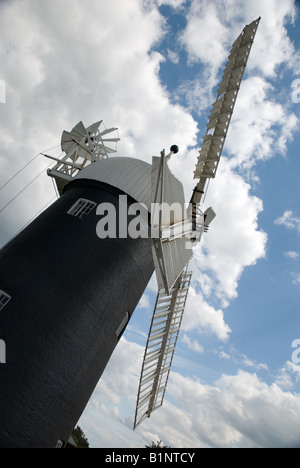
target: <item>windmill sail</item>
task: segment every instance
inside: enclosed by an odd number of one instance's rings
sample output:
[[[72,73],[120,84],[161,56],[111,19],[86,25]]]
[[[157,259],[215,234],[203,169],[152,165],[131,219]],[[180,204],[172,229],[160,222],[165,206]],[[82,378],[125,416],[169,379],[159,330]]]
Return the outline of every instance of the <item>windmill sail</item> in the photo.
[[[168,295],[163,290],[158,294],[147,343],[140,381],[134,426],[134,430],[147,417],[149,417],[154,410],[162,406],[177,342],[182,320],[190,283],[192,274],[191,272],[183,272],[178,279]]]
[[[194,174],[194,178],[199,180],[192,197],[191,203],[200,203],[205,190],[207,179],[215,178],[225,141],[240,87],[251,50],[261,18],[259,18],[246,27],[233,45],[224,72],[223,78],[217,93],[217,98],[212,108],[207,126],[207,131],[204,137],[197,164]]]
[[[192,274],[183,270],[192,256],[192,250],[187,248],[186,237],[189,236],[192,244],[196,245],[216,215],[211,207],[203,213],[199,206],[208,180],[215,177],[243,76],[260,20],[260,18],[245,28],[233,45],[218,91],[216,101],[213,105],[194,174],[194,178],[199,180],[194,190],[191,200],[191,212],[188,217],[183,211],[183,216],[176,220],[181,229],[181,235],[173,236],[176,229],[176,222],[165,224],[163,211],[157,224],[159,236],[153,240],[153,254],[159,291],[156,302],[144,357],[137,400],[134,429],[146,419],[156,409],[162,406],[183,316]],[[169,170],[167,166],[164,152],[162,152],[160,162],[154,157],[152,167],[152,203],[166,201],[168,191],[167,187]],[[184,204],[181,196],[180,203]]]

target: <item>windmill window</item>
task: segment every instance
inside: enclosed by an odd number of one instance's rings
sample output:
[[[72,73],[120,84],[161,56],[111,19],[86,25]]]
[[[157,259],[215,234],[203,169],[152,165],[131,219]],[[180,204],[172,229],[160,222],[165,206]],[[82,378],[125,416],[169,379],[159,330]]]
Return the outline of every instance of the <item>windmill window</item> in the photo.
[[[7,305],[11,298],[11,296],[10,296],[6,293],[0,290],[0,310],[1,310]]]
[[[118,340],[120,339],[129,321],[130,316],[128,311],[127,311],[124,318],[123,319],[118,328],[116,331],[116,335]]]
[[[62,440],[58,440],[55,447],[57,449],[62,449],[64,446],[64,442]]]
[[[72,207],[68,212],[68,214],[77,217],[77,218],[82,219],[89,214],[95,208],[96,204],[97,203],[84,199],[79,199]]]

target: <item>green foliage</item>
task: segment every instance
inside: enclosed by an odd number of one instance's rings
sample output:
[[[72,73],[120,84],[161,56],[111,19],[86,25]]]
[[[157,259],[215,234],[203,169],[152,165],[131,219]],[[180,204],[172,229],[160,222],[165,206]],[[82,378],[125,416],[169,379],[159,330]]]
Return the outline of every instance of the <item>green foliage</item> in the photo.
[[[88,440],[85,435],[84,431],[78,426],[73,430],[72,437],[77,446],[77,448],[89,448],[89,444]]]
[[[157,443],[153,442],[152,442],[151,446],[149,445],[148,447],[146,444],[145,448],[152,449],[161,449],[172,448],[167,446],[162,446],[162,441],[157,441]]]

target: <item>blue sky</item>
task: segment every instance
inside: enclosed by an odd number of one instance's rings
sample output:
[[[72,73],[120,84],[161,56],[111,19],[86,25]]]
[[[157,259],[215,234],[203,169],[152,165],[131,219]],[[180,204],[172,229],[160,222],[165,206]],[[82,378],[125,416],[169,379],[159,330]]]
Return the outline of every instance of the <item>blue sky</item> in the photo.
[[[262,19],[250,57],[216,179],[210,185],[205,206],[212,206],[218,215],[205,238],[204,247],[195,251],[191,267],[195,272],[164,406],[133,433],[132,428],[140,369],[156,293],[155,277],[150,283],[123,338],[120,342],[80,421],[93,447],[142,447],[153,440],[161,440],[173,447],[237,447],[300,446],[299,424],[300,410],[300,366],[292,361],[293,341],[300,338],[300,195],[299,186],[300,106],[293,86],[300,77],[300,11],[293,0],[116,0],[58,1],[11,0],[0,4],[0,79],[6,83],[6,102],[0,104],[1,133],[0,186],[37,154],[59,144],[61,131],[70,129],[80,120],[88,124],[103,118],[108,127],[118,126],[121,139],[117,155],[137,157],[150,162],[152,156],[176,142],[181,152],[170,163],[173,173],[183,182],[188,200],[194,184],[192,177],[208,116],[232,44],[245,26],[261,15]],[[1,208],[36,175],[46,168],[49,162],[37,157],[18,177],[0,192],[0,240],[1,247],[55,196],[51,181],[43,174],[5,210]]]

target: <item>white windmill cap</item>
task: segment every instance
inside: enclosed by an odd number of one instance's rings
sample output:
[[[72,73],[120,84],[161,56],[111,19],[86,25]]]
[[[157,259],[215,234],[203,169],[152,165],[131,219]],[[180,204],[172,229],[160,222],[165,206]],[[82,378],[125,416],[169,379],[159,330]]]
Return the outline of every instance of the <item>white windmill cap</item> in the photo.
[[[152,191],[153,177],[153,166],[147,162],[137,159],[126,157],[112,157],[114,158],[104,159],[89,165],[78,173],[73,180],[87,179],[94,180],[108,184],[119,189],[131,197],[139,203],[144,204],[151,213],[151,204],[154,200]],[[166,167],[165,174],[165,179],[164,202],[170,205],[175,202],[180,203],[183,207],[185,204],[185,200],[183,187],[181,182]],[[179,222],[181,219],[174,219],[174,222]]]
[[[76,180],[85,179],[94,180],[108,184],[119,189],[131,197],[138,202],[145,205],[150,212],[151,208],[151,183],[152,165],[141,160],[127,157],[112,157],[114,158],[105,159],[89,165],[78,173],[75,178]]]

